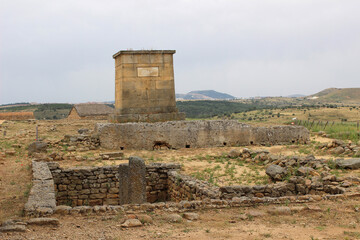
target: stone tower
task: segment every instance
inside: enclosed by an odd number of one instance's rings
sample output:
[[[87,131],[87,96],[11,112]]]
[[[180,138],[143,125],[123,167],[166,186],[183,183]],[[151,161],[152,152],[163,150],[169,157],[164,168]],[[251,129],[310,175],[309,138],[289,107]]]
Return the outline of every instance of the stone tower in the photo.
[[[173,56],[176,50],[129,50],[125,51],[120,51],[113,55],[115,62],[115,113],[110,116],[110,121],[122,123],[127,122],[153,122],[179,120],[185,120],[185,113],[179,113],[176,107],[174,81]]]

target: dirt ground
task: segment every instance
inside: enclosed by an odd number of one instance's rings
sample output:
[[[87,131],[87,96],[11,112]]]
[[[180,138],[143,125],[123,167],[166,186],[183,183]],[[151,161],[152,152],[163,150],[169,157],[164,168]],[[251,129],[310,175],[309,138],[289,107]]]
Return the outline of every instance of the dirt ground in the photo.
[[[137,228],[125,229],[120,227],[122,216],[57,216],[61,223],[59,227],[29,227],[26,233],[18,233],[0,234],[0,239],[360,239],[360,197],[335,201],[323,201],[316,203],[308,203],[311,209],[278,216],[267,214],[267,209],[274,207],[270,205],[262,205],[237,208],[199,211],[200,219],[196,221],[189,221],[185,220],[181,223],[168,223],[162,218],[169,213],[161,211],[149,214],[154,220],[154,224]],[[96,121],[87,120],[69,122],[65,120],[56,121],[7,121],[0,124],[0,222],[10,219],[18,218],[23,219],[23,208],[31,187],[31,158],[27,156],[26,146],[36,139],[36,125],[38,125],[39,138],[50,141],[61,140],[65,134],[77,134],[78,128],[86,128],[93,129]],[[135,155],[143,157],[147,163],[154,162],[176,162],[182,164],[184,173],[200,178],[208,179],[206,173],[215,176],[214,184],[218,185],[235,184],[250,184],[265,183],[269,181],[263,167],[244,162],[224,158],[234,147],[145,151],[124,150],[125,158]],[[320,158],[333,158],[334,156],[316,152],[314,146],[317,143],[331,142],[328,138],[313,137],[310,145],[293,145],[265,147],[261,146],[251,146],[252,150],[264,149],[275,155],[287,156],[312,154]],[[65,160],[58,163],[63,167],[109,165],[119,164],[125,160],[109,161],[75,161]],[[77,154],[88,154],[95,155],[108,150],[100,149]],[[347,172],[339,174],[360,176],[360,171]],[[254,211],[262,216],[252,216]],[[296,206],[289,203],[290,207]]]

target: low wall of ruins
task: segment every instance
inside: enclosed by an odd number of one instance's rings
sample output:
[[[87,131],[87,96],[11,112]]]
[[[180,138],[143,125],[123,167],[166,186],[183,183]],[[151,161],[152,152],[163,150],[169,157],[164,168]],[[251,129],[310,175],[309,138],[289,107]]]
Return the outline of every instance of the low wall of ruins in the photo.
[[[57,205],[79,206],[112,205],[116,205],[123,204],[120,198],[119,192],[120,190],[120,183],[123,183],[126,176],[121,177],[119,174],[119,166],[87,167],[65,168],[60,168],[58,164],[51,161],[48,165],[53,177],[53,179]],[[146,202],[150,202],[150,203],[170,200],[168,193],[168,171],[180,170],[180,165],[176,164],[155,163],[146,165],[146,173],[145,177],[146,181]]]
[[[123,208],[122,206],[139,206],[139,204],[145,208],[153,209],[157,206],[183,208],[234,206],[250,203],[277,202],[285,199],[293,201],[305,201],[347,194],[346,189],[342,186],[344,179],[331,175],[324,177],[313,177],[311,180],[305,177],[297,176],[290,177],[288,181],[274,183],[265,185],[245,186],[232,186],[216,187],[207,182],[203,181],[178,173],[181,165],[166,163],[155,163],[144,166],[142,158],[130,157],[129,164],[121,164],[117,166],[89,167],[81,167],[65,169],[59,167],[58,163],[52,162],[39,162],[33,161],[33,186],[30,192],[28,201],[25,206],[25,214],[31,216],[44,216],[53,214],[58,209],[67,211],[71,208],[75,211],[98,211],[99,206],[104,206],[104,211],[108,209]],[[131,180],[131,170],[137,178],[144,179],[137,183]],[[138,165],[142,168],[143,176],[138,176]],[[123,172],[124,167],[131,169],[128,173]],[[136,167],[132,170],[132,161]],[[124,201],[124,197],[131,199]],[[79,207],[87,207],[82,210]],[[313,197],[304,197],[309,195]],[[143,200],[140,195],[144,196]]]
[[[145,149],[150,150],[157,146],[177,149],[182,148],[197,148],[226,146],[259,145],[272,145],[294,143],[302,143],[309,140],[309,131],[305,128],[301,126],[285,126],[263,127],[256,127],[241,123],[234,120],[202,120],[200,121],[176,121],[152,123],[100,123],[96,124],[95,131],[99,137],[101,146],[108,149]]]

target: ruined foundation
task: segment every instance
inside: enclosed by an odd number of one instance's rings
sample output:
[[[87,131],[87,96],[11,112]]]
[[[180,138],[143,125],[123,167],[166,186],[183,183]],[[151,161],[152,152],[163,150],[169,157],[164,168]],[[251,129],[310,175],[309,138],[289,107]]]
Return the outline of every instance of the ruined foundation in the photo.
[[[144,166],[142,158],[132,157],[128,166],[124,165],[116,166],[90,167],[81,167],[65,169],[59,167],[58,163],[52,162],[39,162],[33,161],[33,184],[25,210],[25,214],[29,216],[46,216],[55,213],[85,213],[123,210],[142,211],[151,211],[155,209],[168,209],[174,211],[242,206],[263,203],[301,202],[315,201],[345,197],[346,190],[342,185],[345,179],[332,176],[314,178],[310,183],[304,177],[294,176],[287,181],[263,185],[248,186],[244,185],[218,187],[206,182],[179,173],[180,165],[167,163],[155,163]],[[137,180],[132,181],[131,175],[137,175]],[[348,196],[358,196],[353,194],[349,191]]]
[[[125,123],[121,124],[107,123],[98,123],[95,130],[99,136],[101,147],[109,149],[144,149],[151,150],[159,145],[163,145],[169,148],[179,149],[182,148],[199,148],[229,146],[262,145],[272,145],[294,143],[303,143],[309,140],[309,132],[305,127],[297,126],[255,127],[232,120],[204,120],[200,121],[176,121],[153,123]]]

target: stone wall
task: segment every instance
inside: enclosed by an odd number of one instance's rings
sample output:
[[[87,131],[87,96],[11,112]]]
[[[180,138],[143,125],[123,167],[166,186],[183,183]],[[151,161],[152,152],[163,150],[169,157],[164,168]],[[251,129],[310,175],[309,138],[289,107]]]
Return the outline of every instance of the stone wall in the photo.
[[[99,137],[101,146],[110,149],[153,149],[157,142],[162,142],[166,143],[173,148],[197,148],[208,147],[235,146],[257,144],[266,145],[296,143],[302,143],[308,141],[309,137],[309,132],[306,128],[299,126],[255,127],[232,120],[213,120],[207,121],[204,120],[200,121],[175,121],[155,123],[125,123],[121,124],[111,123],[98,123],[95,130]]]
[[[158,202],[162,202],[171,200],[170,193],[170,189],[171,183],[169,183],[169,174],[173,171],[180,170],[181,166],[177,164],[154,163],[146,166],[146,177],[147,187],[146,185],[147,202],[151,203]]]
[[[118,166],[90,167],[81,167],[65,169],[60,168],[58,164],[52,164],[50,167],[55,183],[56,199],[57,205],[68,205],[75,206],[88,205],[92,206],[97,205],[119,205],[119,189],[118,170]]]
[[[115,205],[128,204],[128,199],[123,199],[131,197],[128,192],[124,193],[120,197],[119,192],[124,188],[126,192],[128,188],[120,185],[125,185],[127,176],[120,177],[122,165],[118,166],[88,167],[80,167],[64,169],[59,167],[59,164],[50,161],[49,166],[55,183],[54,187],[56,192],[56,201],[57,205],[63,205],[78,206],[87,205],[91,206],[98,205]],[[146,201],[150,203],[169,200],[168,193],[168,172],[181,169],[179,164],[154,163],[146,166],[146,190],[145,190]]]
[[[226,186],[219,189],[221,193],[220,199],[232,199],[235,197],[250,197],[248,198],[256,197],[260,198],[267,197],[278,197],[300,195],[305,195],[309,194],[314,195],[335,194],[341,194],[345,192],[345,189],[340,186],[339,182],[343,181],[343,179],[337,179],[335,176],[326,178],[314,178],[311,180],[303,177],[295,176],[289,179],[289,181],[272,184],[264,185],[248,186],[244,185],[234,186]]]
[[[183,175],[175,171],[170,171],[168,174],[168,182],[169,186],[168,191],[168,198],[172,201],[179,202],[183,200],[186,200],[190,201],[194,200],[213,199],[219,199],[220,195],[219,188],[213,186],[207,182],[195,179],[189,176]]]

